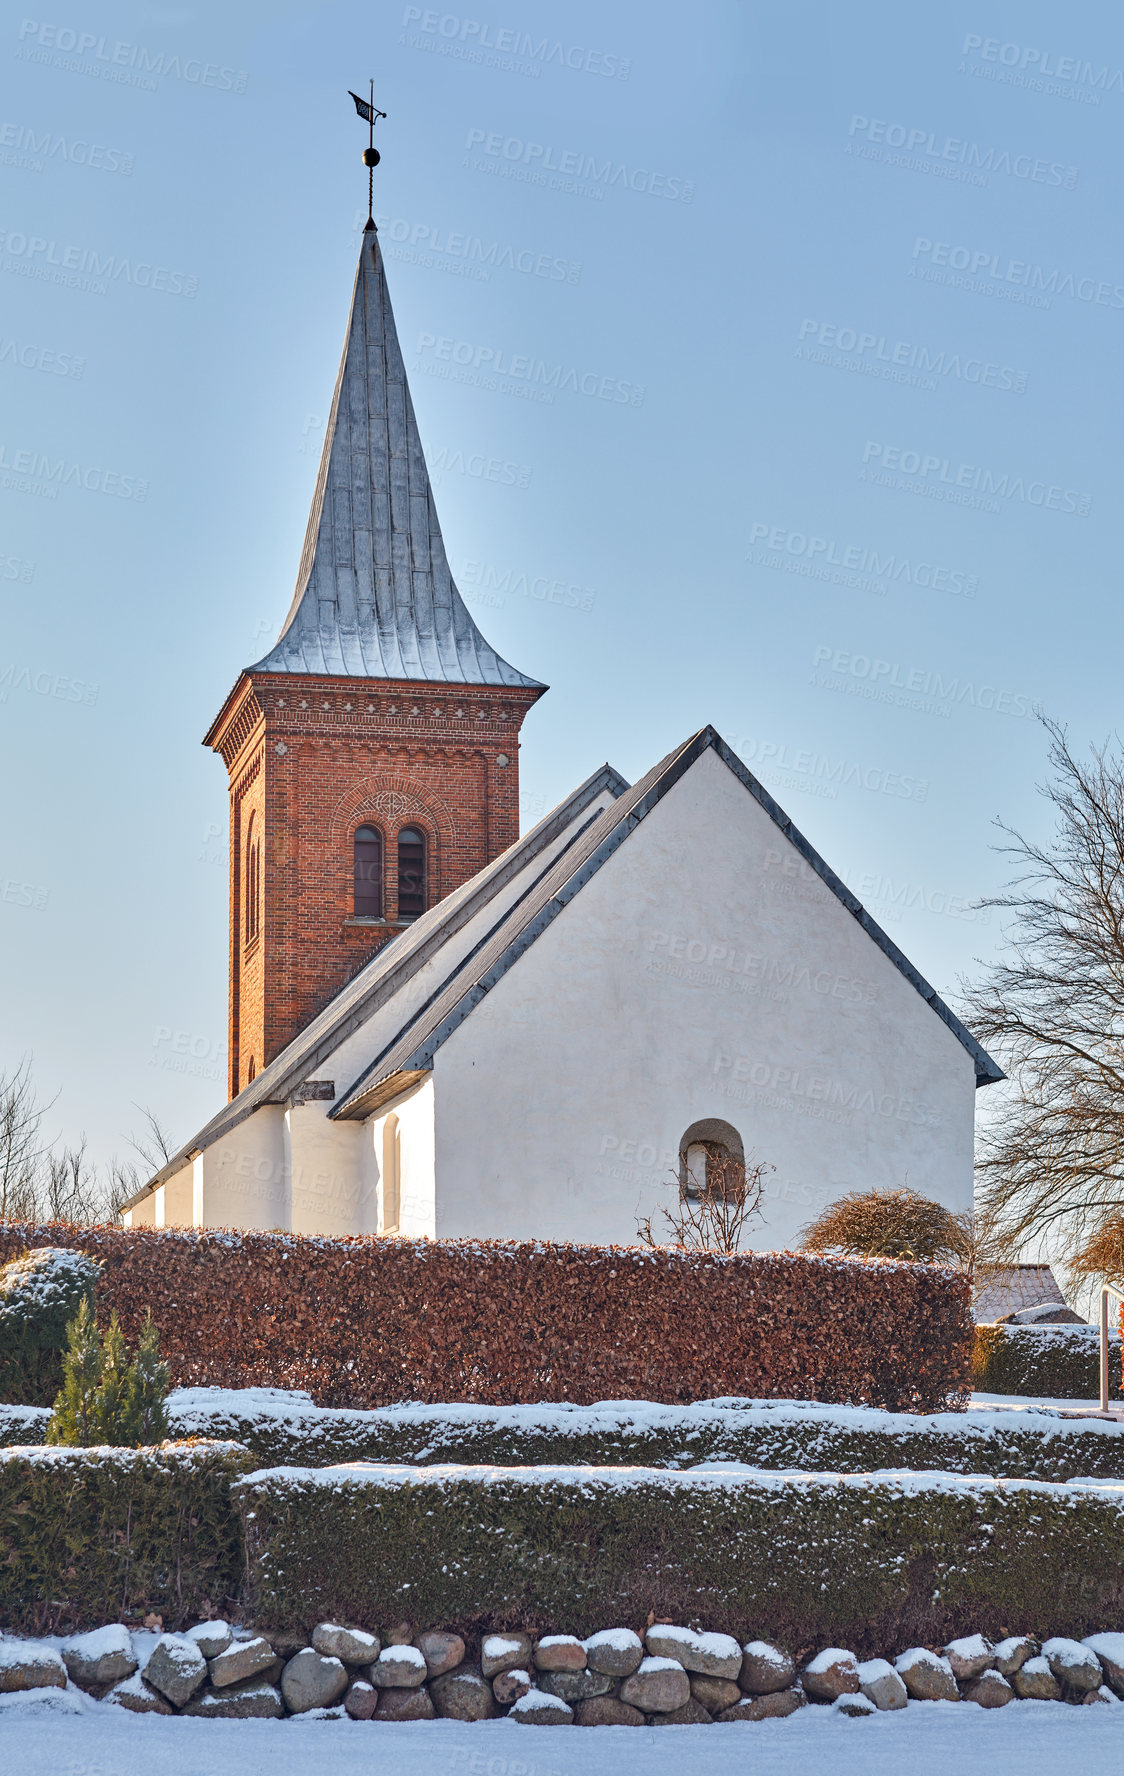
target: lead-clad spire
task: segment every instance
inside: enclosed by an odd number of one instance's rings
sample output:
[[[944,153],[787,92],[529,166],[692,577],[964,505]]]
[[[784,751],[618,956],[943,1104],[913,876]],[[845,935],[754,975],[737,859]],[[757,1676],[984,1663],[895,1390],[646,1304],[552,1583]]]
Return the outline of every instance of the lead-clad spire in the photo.
[[[540,684],[514,669],[489,646],[468,612],[450,573],[405,372],[375,227],[369,222],[363,235],[346,340],[334,395],[292,604],[275,647],[251,670],[534,688]]]

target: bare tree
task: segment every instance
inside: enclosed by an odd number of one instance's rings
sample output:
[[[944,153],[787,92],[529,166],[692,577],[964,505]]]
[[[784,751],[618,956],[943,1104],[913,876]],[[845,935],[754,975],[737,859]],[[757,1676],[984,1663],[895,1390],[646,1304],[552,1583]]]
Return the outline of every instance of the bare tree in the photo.
[[[47,1106],[40,1105],[32,1081],[30,1056],[25,1056],[11,1074],[0,1074],[0,1217],[21,1217],[34,1212],[44,1149],[41,1138],[41,1125]]]
[[[76,1148],[65,1145],[57,1153],[53,1148],[46,1153],[37,1207],[41,1217],[54,1221],[89,1222],[99,1218],[102,1194],[95,1168],[86,1155],[86,1137],[83,1133]]]
[[[675,1199],[673,1207],[661,1207],[658,1212],[662,1227],[657,1233],[652,1214],[636,1220],[640,1242],[652,1248],[672,1247],[686,1251],[737,1252],[751,1222],[760,1216],[764,1174],[775,1168],[763,1163],[748,1165],[715,1144],[703,1143],[706,1149],[705,1175],[690,1173],[681,1178],[673,1174]]]
[[[1041,844],[998,822],[1007,842],[999,848],[1016,861],[1017,872],[1003,894],[983,903],[1010,915],[1007,953],[968,994],[967,1014],[982,1042],[995,1049],[1011,1077],[981,1134],[979,1169],[983,1210],[1000,1228],[1003,1248],[1011,1257],[1030,1249],[1074,1253],[1124,1215],[1124,758],[1118,744],[1091,748],[1088,760],[1075,757],[1063,726],[1043,717],[1050,742],[1051,779],[1039,788],[1056,818],[1053,835]]]

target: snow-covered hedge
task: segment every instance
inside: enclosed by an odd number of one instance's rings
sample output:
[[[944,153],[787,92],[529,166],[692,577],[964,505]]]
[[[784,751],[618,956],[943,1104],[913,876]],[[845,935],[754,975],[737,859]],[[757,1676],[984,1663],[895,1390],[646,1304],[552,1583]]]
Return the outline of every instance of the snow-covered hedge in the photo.
[[[1025,1395],[1059,1399],[1097,1399],[1100,1391],[1100,1352],[1098,1327],[1071,1325],[1045,1326],[1016,1326],[1005,1324],[987,1324],[976,1327],[973,1367],[975,1389],[987,1393]],[[1121,1337],[1115,1330],[1110,1333],[1109,1398],[1118,1401],[1124,1398],[1121,1383]]]
[[[467,1630],[484,1620],[505,1628],[585,1634],[612,1621],[700,1619],[722,1632],[762,1635],[792,1646],[831,1643],[874,1654],[890,1642],[937,1644],[964,1625],[1000,1638],[1013,1622],[1028,1633],[1085,1634],[1124,1614],[1124,1482],[1056,1485],[921,1473],[785,1475],[733,1467],[678,1473],[651,1469],[355,1467],[316,1470],[280,1469],[252,1473],[233,1488],[246,1528],[251,1610],[267,1629],[304,1630],[326,1617],[370,1628],[394,1618]]]
[[[231,1503],[231,1483],[254,1464],[246,1451],[230,1443],[167,1443],[152,1449],[0,1448],[0,1621],[9,1627],[35,1630],[92,1626],[125,1612],[156,1610],[171,1624],[196,1617],[209,1602],[220,1606],[241,1592],[243,1553],[240,1524]]]
[[[62,1380],[62,1353],[66,1348],[68,1322],[74,1317],[84,1296],[91,1295],[102,1265],[79,1250],[41,1245],[34,1250],[1,1255],[8,1260],[0,1263],[0,1401],[46,1406],[52,1403]]]

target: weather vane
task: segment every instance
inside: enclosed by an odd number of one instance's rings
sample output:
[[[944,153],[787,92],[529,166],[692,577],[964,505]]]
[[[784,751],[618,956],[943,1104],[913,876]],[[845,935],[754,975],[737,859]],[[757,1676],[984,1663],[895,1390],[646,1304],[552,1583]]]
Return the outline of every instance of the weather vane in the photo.
[[[373,170],[379,163],[381,158],[373,143],[373,130],[377,118],[386,118],[386,113],[373,106],[373,79],[370,84],[370,102],[366,101],[349,89],[349,95],[354,101],[357,113],[369,124],[369,145],[363,152],[363,164],[368,168],[368,213],[367,226],[373,227]]]

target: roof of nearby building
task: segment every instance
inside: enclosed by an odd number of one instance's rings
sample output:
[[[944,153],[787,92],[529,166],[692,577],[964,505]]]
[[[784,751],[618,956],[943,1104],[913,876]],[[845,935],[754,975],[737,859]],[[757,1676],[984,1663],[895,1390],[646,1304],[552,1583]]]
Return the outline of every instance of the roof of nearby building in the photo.
[[[490,646],[469,614],[450,572],[397,335],[376,228],[370,221],[363,235],[349,320],[292,604],[276,644],[251,671],[346,676],[541,689],[545,687],[508,664]]]
[[[506,913],[491,932],[421,1007],[346,1092],[337,1095],[330,1117],[359,1120],[394,1097],[433,1066],[434,1054],[654,807],[708,749],[716,752],[816,873],[968,1051],[974,1062],[977,1087],[1004,1078],[1000,1068],[792,823],[770,795],[710,725],[678,747],[597,817],[544,875],[537,886]]]
[[[1061,1307],[1067,1304],[1049,1263],[1008,1264],[998,1268],[976,1297],[974,1312],[977,1323],[991,1323],[1010,1313],[1046,1304]]]

